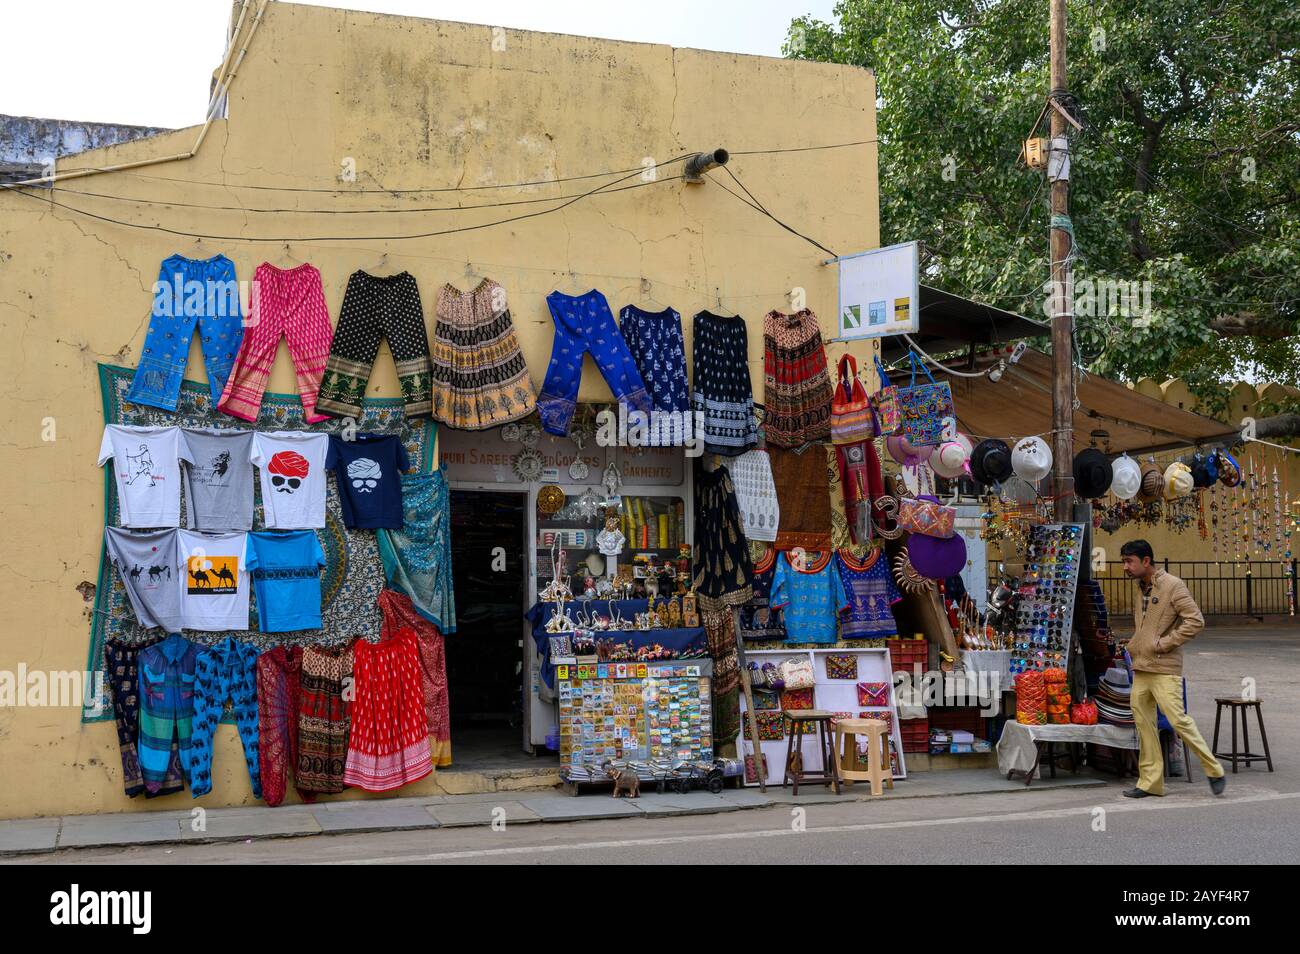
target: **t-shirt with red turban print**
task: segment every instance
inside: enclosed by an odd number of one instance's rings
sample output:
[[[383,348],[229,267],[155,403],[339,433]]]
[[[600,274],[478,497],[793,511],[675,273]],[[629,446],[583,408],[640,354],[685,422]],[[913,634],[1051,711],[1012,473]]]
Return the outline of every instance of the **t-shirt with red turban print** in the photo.
[[[250,458],[259,471],[265,526],[269,529],[317,529],[325,527],[326,494],[325,461],[330,443],[326,434],[294,431],[256,432],[253,440]]]

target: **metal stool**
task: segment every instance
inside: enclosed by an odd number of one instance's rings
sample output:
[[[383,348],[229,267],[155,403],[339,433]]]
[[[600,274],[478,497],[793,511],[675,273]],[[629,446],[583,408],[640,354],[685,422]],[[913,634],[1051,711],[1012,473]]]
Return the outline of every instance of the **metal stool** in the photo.
[[[839,775],[849,786],[855,781],[870,781],[872,796],[882,795],[884,786],[893,789],[892,767],[889,756],[889,724],[880,719],[842,719],[833,725],[836,766]],[[868,738],[867,761],[863,763],[857,742],[859,735]]]
[[[788,782],[793,784],[792,793],[797,795],[800,782],[811,782],[831,785],[836,795],[840,794],[840,780],[831,743],[830,728],[832,714],[828,711],[809,709],[785,710],[784,716],[792,723],[789,730],[787,754],[782,787]],[[814,723],[817,728],[817,740],[823,768],[819,770],[805,771],[803,767],[802,746],[804,729],[807,723]]]
[[[1274,770],[1262,716],[1261,701],[1216,697],[1216,715],[1214,735],[1211,749],[1216,757],[1221,757],[1231,760],[1233,774],[1238,773],[1238,761],[1244,762],[1248,768],[1251,762],[1262,761],[1266,763],[1270,773]],[[1255,709],[1264,754],[1251,754],[1247,724],[1247,711],[1250,707]],[[1229,709],[1231,724],[1232,746],[1231,752],[1219,752],[1220,721],[1224,706]],[[1237,711],[1241,713],[1241,723],[1243,751],[1238,752],[1237,723]]]

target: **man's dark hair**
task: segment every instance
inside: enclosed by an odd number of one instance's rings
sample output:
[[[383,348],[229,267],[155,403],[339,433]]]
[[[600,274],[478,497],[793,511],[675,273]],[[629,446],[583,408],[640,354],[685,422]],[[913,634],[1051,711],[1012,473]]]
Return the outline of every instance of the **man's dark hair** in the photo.
[[[1151,545],[1145,539],[1136,539],[1123,544],[1120,550],[1121,557],[1134,556],[1140,559],[1145,558],[1150,560],[1154,564],[1154,555]]]

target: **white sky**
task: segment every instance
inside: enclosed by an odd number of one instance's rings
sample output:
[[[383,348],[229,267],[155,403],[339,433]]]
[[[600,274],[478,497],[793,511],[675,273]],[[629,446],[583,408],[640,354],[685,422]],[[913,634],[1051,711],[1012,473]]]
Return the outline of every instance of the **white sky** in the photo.
[[[202,123],[211,73],[222,57],[231,4],[228,0],[39,0],[33,3],[6,4],[0,36],[0,113],[51,118],[176,127]],[[806,13],[830,22],[835,0],[683,0],[576,2],[572,0],[351,0],[320,5],[715,50],[778,56],[792,19]]]

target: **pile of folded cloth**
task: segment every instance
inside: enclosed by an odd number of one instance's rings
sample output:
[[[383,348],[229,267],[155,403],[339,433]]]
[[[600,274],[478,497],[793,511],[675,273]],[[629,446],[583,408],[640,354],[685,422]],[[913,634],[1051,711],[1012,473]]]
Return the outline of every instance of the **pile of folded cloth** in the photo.
[[[1100,722],[1131,727],[1134,723],[1130,702],[1131,682],[1129,672],[1123,667],[1112,667],[1107,670],[1098,683],[1093,699],[1096,705]]]

